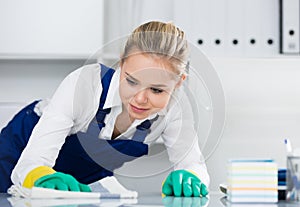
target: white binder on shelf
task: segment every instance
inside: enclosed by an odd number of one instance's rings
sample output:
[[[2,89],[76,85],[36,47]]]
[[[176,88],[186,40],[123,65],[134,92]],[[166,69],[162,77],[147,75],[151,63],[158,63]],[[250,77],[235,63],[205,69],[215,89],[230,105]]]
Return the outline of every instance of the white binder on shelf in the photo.
[[[268,57],[273,56],[277,56],[279,52],[279,26],[278,22],[279,12],[279,6],[278,1],[270,0],[263,0],[265,1],[260,1],[261,5],[261,19],[265,19],[266,20],[261,22],[261,27],[264,32],[262,32],[261,38],[263,42],[264,48],[264,54],[268,56]],[[268,14],[263,13],[267,10],[268,10]]]
[[[245,48],[245,55],[248,56],[255,56],[264,54],[264,49],[265,45],[262,43],[264,43],[261,38],[261,21],[263,20],[261,12],[262,9],[260,5],[261,5],[261,0],[252,0],[251,2],[249,1],[245,1],[245,5],[247,9],[245,9],[244,14],[245,18],[244,31],[244,40],[246,45]]]
[[[209,53],[213,56],[223,56],[227,53],[225,53],[225,49],[228,44],[230,44],[226,39],[225,33],[226,29],[226,5],[227,7],[226,1],[212,0],[208,1],[207,0],[208,7],[207,9],[209,13],[209,20],[208,31],[210,35],[208,35],[208,41],[211,49],[211,53]],[[219,6],[214,6],[217,5]]]
[[[253,10],[252,11],[252,15],[254,19],[248,19],[247,22],[258,25],[256,28],[258,33],[257,48],[254,55],[258,56],[263,57],[277,56],[279,52],[279,26],[278,22],[279,18],[279,6],[278,1],[270,0],[256,0],[254,1],[248,1],[247,9],[251,3],[256,4],[257,10],[252,6]]]
[[[189,38],[195,44],[206,54],[212,57],[262,57],[277,56],[279,52],[280,41],[279,34],[279,5],[277,0],[247,0],[243,1],[239,0],[213,0],[209,1],[205,0],[189,0],[185,1],[179,0],[173,0],[174,10],[173,9],[174,22],[185,31]],[[280,0],[282,1],[295,2],[295,0]],[[293,8],[299,9],[299,6],[293,6]],[[298,35],[299,31],[294,34]],[[290,14],[291,12],[286,13]]]
[[[243,29],[244,31],[244,17],[245,1],[235,0],[228,0],[227,3],[227,13],[226,15],[227,19],[226,30],[227,36],[226,40],[227,44],[225,49],[230,55],[231,56],[239,56],[245,54],[245,49],[244,34]]]
[[[300,1],[298,0],[280,0],[280,53],[285,54],[300,54],[300,50],[299,43],[300,39],[299,30],[300,22],[299,18],[300,18],[299,12]]]
[[[202,51],[209,53],[211,48],[209,43],[208,38],[210,34],[207,28],[209,24],[207,20],[209,15],[209,11],[205,6],[205,0],[190,0],[186,1],[178,0],[174,0],[173,3],[174,7],[173,10],[174,18],[174,23],[180,28],[184,30],[187,36],[188,41],[192,44],[196,46]]]

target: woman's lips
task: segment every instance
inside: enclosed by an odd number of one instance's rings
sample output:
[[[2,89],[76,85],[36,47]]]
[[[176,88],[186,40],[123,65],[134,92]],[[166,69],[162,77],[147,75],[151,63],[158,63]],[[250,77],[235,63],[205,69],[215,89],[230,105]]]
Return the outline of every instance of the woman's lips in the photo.
[[[137,113],[141,113],[147,111],[148,109],[139,108],[131,104],[130,105],[130,106],[133,112]]]

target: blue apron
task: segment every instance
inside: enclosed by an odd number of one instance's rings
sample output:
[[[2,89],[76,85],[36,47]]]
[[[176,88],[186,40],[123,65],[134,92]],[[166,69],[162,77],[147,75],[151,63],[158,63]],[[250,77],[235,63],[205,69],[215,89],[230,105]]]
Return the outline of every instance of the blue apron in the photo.
[[[119,168],[126,162],[131,161],[137,158],[148,154],[148,145],[143,143],[147,135],[150,131],[151,124],[157,117],[152,120],[146,120],[136,127],[136,130],[131,140],[125,137],[121,137],[116,140],[107,140],[98,138],[100,130],[105,126],[104,120],[107,114],[110,113],[110,109],[103,109],[111,79],[113,75],[114,70],[101,64],[101,76],[103,91],[100,98],[100,105],[95,117],[89,125],[86,133],[80,132],[67,137],[60,151],[53,170],[70,174],[76,178],[79,182],[88,184],[108,176],[113,175],[113,170]],[[17,162],[23,150],[26,146],[33,129],[40,117],[35,114],[33,110],[38,101],[35,101],[21,110],[8,124],[0,133],[0,192],[5,192],[12,184],[10,177],[11,173]]]

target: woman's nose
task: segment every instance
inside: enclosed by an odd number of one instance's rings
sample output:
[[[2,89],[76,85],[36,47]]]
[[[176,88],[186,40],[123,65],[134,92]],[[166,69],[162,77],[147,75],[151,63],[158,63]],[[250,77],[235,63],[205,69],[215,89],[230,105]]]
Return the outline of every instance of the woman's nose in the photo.
[[[135,94],[134,98],[136,103],[143,104],[144,104],[148,102],[148,98],[147,91],[146,89],[143,89],[139,91]]]

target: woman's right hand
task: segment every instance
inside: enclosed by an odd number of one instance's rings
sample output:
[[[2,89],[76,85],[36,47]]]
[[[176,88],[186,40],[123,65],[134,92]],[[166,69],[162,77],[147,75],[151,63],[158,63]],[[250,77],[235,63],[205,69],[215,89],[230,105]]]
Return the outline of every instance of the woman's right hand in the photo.
[[[34,186],[39,187],[54,189],[68,191],[87,192],[91,192],[91,190],[89,186],[78,182],[74,177],[68,174],[63,173],[59,172],[55,172],[55,173],[43,176],[34,182]]]

